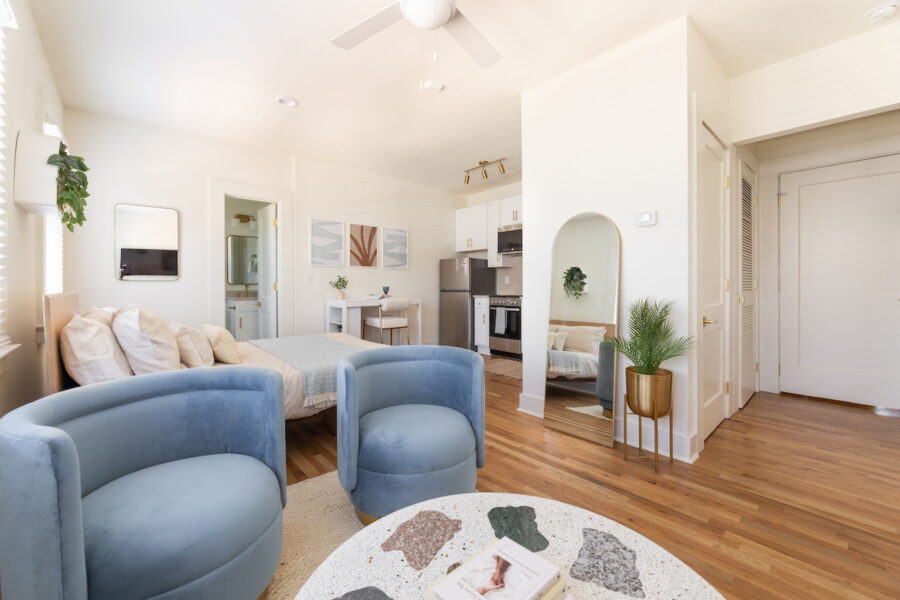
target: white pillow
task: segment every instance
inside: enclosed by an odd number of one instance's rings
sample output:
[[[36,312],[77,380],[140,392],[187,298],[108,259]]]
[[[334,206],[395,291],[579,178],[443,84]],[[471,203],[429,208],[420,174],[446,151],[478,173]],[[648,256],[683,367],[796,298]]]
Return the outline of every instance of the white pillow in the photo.
[[[602,341],[605,337],[606,327],[582,326],[561,326],[559,331],[568,333],[565,342],[565,349],[589,353],[594,353],[594,340],[599,339]]]
[[[64,366],[69,375],[80,385],[87,385],[127,377],[133,374],[127,359],[110,328],[102,322],[76,315],[60,332],[60,351]]]
[[[118,310],[113,307],[100,307],[94,306],[81,316],[84,318],[92,319],[100,322],[111,328],[113,319]]]
[[[566,332],[550,331],[548,334],[548,350],[563,350],[567,334]]]
[[[240,352],[238,348],[237,343],[232,335],[227,329],[209,324],[203,324],[201,328],[202,333],[206,336],[212,348],[216,361],[229,364],[240,364],[242,360]]]
[[[173,322],[168,325],[175,335],[180,355],[180,360],[182,364],[188,368],[207,366],[212,366],[215,360],[212,348],[206,336],[198,330],[182,324]]]
[[[131,304],[121,310],[114,316],[112,329],[135,375],[172,370],[180,369],[180,355],[178,345],[174,334],[162,316],[152,310]]]

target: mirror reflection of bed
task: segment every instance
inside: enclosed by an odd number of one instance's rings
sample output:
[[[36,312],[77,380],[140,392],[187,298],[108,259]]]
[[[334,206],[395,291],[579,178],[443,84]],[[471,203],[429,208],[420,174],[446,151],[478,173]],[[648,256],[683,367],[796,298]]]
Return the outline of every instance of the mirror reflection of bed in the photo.
[[[572,218],[562,226],[555,239],[550,288],[550,320],[548,326],[546,387],[544,417],[544,426],[612,447],[614,443],[614,403],[616,380],[616,353],[602,344],[604,340],[615,336],[617,332],[620,262],[620,236],[615,224],[605,216],[595,213],[585,213]]]

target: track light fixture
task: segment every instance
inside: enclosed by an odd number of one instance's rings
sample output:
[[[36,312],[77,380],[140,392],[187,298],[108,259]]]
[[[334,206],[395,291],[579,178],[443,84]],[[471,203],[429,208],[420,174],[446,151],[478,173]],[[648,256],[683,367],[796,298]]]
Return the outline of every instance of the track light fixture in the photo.
[[[506,171],[502,161],[507,159],[506,157],[490,161],[479,161],[478,165],[465,170],[464,184],[468,185],[470,181],[470,172],[480,170],[482,179],[483,181],[489,178],[486,167],[494,164],[498,164],[498,171],[500,175],[504,175]]]

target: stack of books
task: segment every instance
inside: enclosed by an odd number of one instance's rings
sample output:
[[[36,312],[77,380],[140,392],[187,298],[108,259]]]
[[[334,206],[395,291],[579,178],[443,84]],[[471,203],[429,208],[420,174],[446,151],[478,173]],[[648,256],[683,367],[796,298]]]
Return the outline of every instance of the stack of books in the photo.
[[[508,538],[504,537],[494,542],[452,571],[425,592],[425,597],[432,600],[573,600],[566,593],[567,582],[559,575],[561,569]]]

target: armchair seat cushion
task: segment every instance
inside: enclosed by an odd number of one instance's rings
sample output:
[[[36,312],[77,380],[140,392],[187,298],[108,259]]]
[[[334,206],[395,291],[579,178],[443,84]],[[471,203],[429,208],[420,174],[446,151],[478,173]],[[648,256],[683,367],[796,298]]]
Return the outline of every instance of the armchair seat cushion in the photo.
[[[471,424],[466,416],[455,410],[443,406],[419,404],[407,404],[382,408],[363,415],[359,420],[359,467],[373,472],[397,474],[413,474],[433,472],[457,465],[476,453],[476,438]]]
[[[82,502],[88,587],[91,599],[110,599],[123,600],[153,597],[185,585],[212,572],[229,562],[258,540],[281,514],[282,508],[280,485],[274,471],[258,459],[240,454],[216,454],[173,461],[136,471],[106,484],[84,497]]]
[[[385,329],[408,327],[408,320],[406,317],[392,316],[385,316],[383,319],[383,325]],[[375,328],[382,328],[382,318],[375,316],[365,317],[365,324]]]

